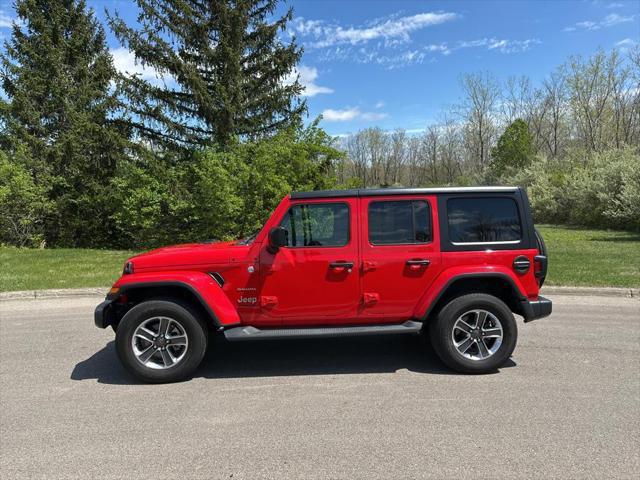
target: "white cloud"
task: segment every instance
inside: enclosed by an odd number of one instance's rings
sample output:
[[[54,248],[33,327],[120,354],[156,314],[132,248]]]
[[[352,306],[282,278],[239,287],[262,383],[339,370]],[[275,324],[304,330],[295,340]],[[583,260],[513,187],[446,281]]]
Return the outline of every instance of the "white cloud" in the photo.
[[[362,112],[357,106],[352,108],[342,109],[343,110],[325,109],[322,113],[323,119],[327,121],[334,122],[350,121],[358,119],[368,121],[376,121],[385,118],[388,114],[380,112]]]
[[[616,46],[622,47],[624,46],[628,47],[636,45],[638,42],[630,38],[626,38],[616,43]]]
[[[115,69],[124,74],[131,75],[138,75],[143,79],[149,81],[150,83],[157,84],[164,82],[169,82],[173,80],[169,75],[162,75],[153,68],[148,66],[144,66],[141,62],[136,60],[134,53],[123,47],[110,50],[112,56]]]
[[[534,45],[542,43],[539,39],[535,38],[531,39],[519,40],[500,39],[492,38],[484,38],[480,39],[459,42],[458,45],[451,48],[454,50],[465,48],[484,48],[488,50],[495,50],[504,53],[517,53],[527,51]]]
[[[569,32],[579,30],[585,30],[592,31],[613,26],[624,23],[632,22],[639,16],[637,15],[624,16],[616,13],[607,14],[601,21],[590,21],[590,20],[579,22],[571,26],[565,27],[563,30]]]
[[[377,112],[362,112],[359,117],[363,120],[370,121],[376,121],[381,120],[389,116],[385,113]]]
[[[355,108],[346,109],[342,110],[326,109],[322,112],[323,119],[327,121],[349,121],[357,118],[360,113],[359,108],[353,107]]]
[[[379,65],[387,69],[393,69],[435,61],[434,55],[448,56],[461,49],[479,48],[504,54],[510,54],[528,51],[536,45],[542,42],[536,38],[520,40],[489,38],[478,39],[451,43],[428,44],[421,46],[417,45],[413,48],[402,51],[395,48],[390,50],[381,45],[363,46],[355,48],[351,46],[339,46],[326,49],[316,57],[320,61],[340,61]]]
[[[400,129],[405,133],[410,136],[415,136],[423,133],[427,130],[426,126],[421,128]],[[354,136],[354,133],[352,132],[345,132],[341,133],[331,135],[335,138],[344,139]],[[392,129],[390,130],[381,130],[382,134],[387,135],[392,135],[399,130],[395,129]],[[436,128],[441,129],[440,126],[436,126]]]
[[[461,17],[457,13],[438,11],[405,16],[395,15],[373,20],[360,26],[345,26],[320,20],[308,20],[301,17],[295,18],[291,24],[290,35],[298,35],[307,49],[315,49],[314,58],[320,62],[330,62],[341,61],[355,63],[380,65],[388,70],[436,61],[436,55],[447,56],[458,50],[465,48],[480,48],[505,54],[523,52],[529,50],[535,45],[541,43],[537,38],[518,40],[494,38],[485,38],[467,41],[431,43],[413,41],[412,33],[427,27],[452,21]]]
[[[384,40],[392,45],[408,42],[412,32],[431,26],[441,24],[458,18],[459,14],[448,12],[426,12],[414,15],[401,17],[392,17],[374,22],[366,26],[346,27],[317,20],[306,20],[300,17],[293,20],[293,30],[302,36],[312,37],[313,41],[304,42],[306,46],[314,48],[324,48],[339,45],[356,45],[365,43],[375,40]]]
[[[335,92],[331,88],[318,85],[315,82],[318,76],[317,68],[302,65],[298,68],[293,70],[293,72],[285,79],[285,83],[293,83],[293,82],[297,75],[300,83],[304,89],[302,94],[303,96],[312,97],[319,94],[329,94]]]
[[[441,54],[445,55],[449,55],[452,51],[447,45],[446,43],[443,43],[439,44],[430,44],[425,46],[424,49],[429,52],[441,53]]]
[[[625,52],[639,44],[639,42],[630,38],[626,38],[618,42],[616,42],[615,46],[621,50],[619,51]]]
[[[608,5],[607,4],[607,8],[612,9],[620,8],[624,7],[624,4],[622,3],[614,2],[616,3],[612,3]]]
[[[15,19],[9,15],[2,10],[0,10],[0,28],[10,28],[12,27],[12,23]]]
[[[385,102],[381,100],[382,101],[378,101],[375,105],[376,110],[377,109],[382,108],[385,106]]]
[[[541,43],[539,39],[513,40],[501,40],[491,39],[486,47],[490,50],[496,49],[503,53],[516,53],[526,51],[530,49],[532,45],[539,44]]]

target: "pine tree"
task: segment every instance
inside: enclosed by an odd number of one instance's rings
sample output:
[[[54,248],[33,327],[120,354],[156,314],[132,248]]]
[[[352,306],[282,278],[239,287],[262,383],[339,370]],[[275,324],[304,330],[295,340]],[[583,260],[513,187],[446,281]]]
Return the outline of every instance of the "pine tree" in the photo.
[[[0,146],[16,161],[21,160],[39,185],[45,185],[50,199],[54,205],[53,214],[46,219],[45,236],[48,244],[84,246],[104,242],[107,236],[107,183],[126,142],[126,131],[112,119],[118,108],[118,100],[113,84],[116,73],[106,43],[104,30],[86,5],[85,0],[16,0],[16,11],[20,22],[14,22],[11,38],[5,42],[5,53],[1,55],[0,81],[7,99],[0,107]]]
[[[129,48],[141,64],[154,69],[168,81],[163,85],[154,84],[137,76],[124,78],[132,115],[132,123],[141,134],[159,143],[187,146],[227,146],[236,138],[257,138],[269,135],[292,124],[297,124],[306,106],[298,97],[303,89],[298,82],[285,82],[300,59],[302,51],[297,47],[294,39],[288,44],[283,43],[279,36],[292,16],[292,10],[275,20],[271,19],[280,0],[138,0],[140,30],[129,27],[117,14],[109,16],[109,23],[122,44]]]

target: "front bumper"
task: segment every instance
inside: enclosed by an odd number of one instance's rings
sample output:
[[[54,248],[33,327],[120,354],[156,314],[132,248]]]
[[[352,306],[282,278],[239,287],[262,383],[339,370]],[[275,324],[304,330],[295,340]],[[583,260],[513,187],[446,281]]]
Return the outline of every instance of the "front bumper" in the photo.
[[[537,300],[521,300],[522,312],[525,322],[528,322],[549,316],[552,312],[552,301],[546,298],[540,296]]]
[[[94,312],[94,322],[97,327],[103,329],[112,324],[114,310],[112,305],[113,301],[108,299],[101,303],[97,306]]]

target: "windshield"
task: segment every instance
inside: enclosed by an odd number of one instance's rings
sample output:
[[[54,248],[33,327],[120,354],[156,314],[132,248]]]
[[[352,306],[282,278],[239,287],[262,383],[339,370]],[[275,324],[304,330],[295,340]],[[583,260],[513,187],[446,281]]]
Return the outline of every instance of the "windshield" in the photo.
[[[241,239],[237,242],[237,245],[248,245],[252,243],[255,239],[258,234],[261,230],[261,229],[262,228],[258,229],[248,236]]]

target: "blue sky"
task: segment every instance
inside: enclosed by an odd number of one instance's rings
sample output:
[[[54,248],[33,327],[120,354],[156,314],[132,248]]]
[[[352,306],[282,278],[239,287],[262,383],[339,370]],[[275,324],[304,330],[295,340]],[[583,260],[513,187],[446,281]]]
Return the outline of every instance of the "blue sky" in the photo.
[[[294,35],[305,50],[299,70],[306,91],[310,117],[324,113],[323,126],[333,135],[344,134],[371,126],[379,126],[386,129],[403,128],[416,132],[439,119],[439,112],[455,104],[460,97],[459,79],[465,73],[488,71],[501,80],[513,75],[528,75],[536,84],[572,54],[590,55],[598,49],[626,48],[640,41],[640,1],[452,1],[446,2],[343,0],[302,0],[288,2],[294,9],[294,19],[285,35]],[[104,20],[104,9],[117,10],[128,22],[135,23],[137,10],[134,2],[128,0],[90,1],[99,18]],[[119,68],[152,76],[153,72],[136,65],[133,57],[109,33],[109,45]],[[12,13],[10,0],[0,0],[0,35],[7,36]]]

